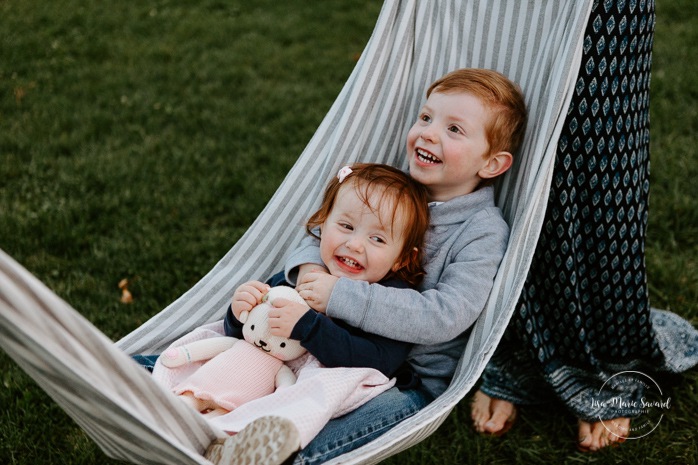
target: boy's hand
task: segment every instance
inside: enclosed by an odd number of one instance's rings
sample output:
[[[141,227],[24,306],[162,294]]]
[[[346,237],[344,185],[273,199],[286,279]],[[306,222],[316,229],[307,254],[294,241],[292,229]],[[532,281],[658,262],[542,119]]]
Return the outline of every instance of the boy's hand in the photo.
[[[326,313],[327,305],[334,286],[339,278],[322,271],[316,271],[307,273],[303,276],[302,280],[296,287],[302,298],[315,310],[322,313]]]
[[[309,263],[298,266],[297,284],[300,284],[302,282],[304,277],[307,273],[314,272],[324,272],[328,273],[327,268],[321,265],[310,263]]]
[[[261,303],[264,295],[269,291],[270,287],[268,285],[258,281],[250,281],[239,286],[234,293],[231,304],[233,313],[236,319],[240,319],[241,313],[245,311],[249,312],[257,305]]]
[[[277,336],[289,338],[293,329],[302,316],[310,309],[307,305],[302,304],[281,298],[274,299],[273,308],[270,310],[268,319],[270,331],[273,336]]]

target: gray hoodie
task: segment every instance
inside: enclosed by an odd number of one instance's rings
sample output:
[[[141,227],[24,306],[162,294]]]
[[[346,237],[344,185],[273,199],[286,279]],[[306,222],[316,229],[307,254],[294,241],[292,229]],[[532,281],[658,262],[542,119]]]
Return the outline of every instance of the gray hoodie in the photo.
[[[446,389],[467,341],[466,330],[472,325],[484,308],[493,284],[493,280],[507,245],[509,229],[494,201],[494,187],[485,187],[470,193],[430,207],[430,225],[425,244],[425,278],[417,290],[389,288],[376,284],[342,278],[337,281],[327,306],[327,315],[371,333],[416,344],[407,360],[422,380],[423,386],[435,398]],[[286,276],[289,283],[295,284],[299,266],[306,263],[321,264],[318,241],[308,235],[291,255],[286,264]]]

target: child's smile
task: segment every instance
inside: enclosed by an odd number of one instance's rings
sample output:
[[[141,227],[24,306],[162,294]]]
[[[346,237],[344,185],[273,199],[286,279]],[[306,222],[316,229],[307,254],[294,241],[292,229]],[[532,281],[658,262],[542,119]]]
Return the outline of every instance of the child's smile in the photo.
[[[429,152],[425,150],[420,148],[415,150],[417,157],[417,161],[427,165],[432,164],[436,164],[443,162],[438,158]]]
[[[335,255],[334,258],[338,265],[339,266],[344,269],[350,273],[360,273],[364,268],[359,262],[351,258],[345,256]]]
[[[417,120],[408,133],[407,144],[411,176],[426,185],[430,192],[431,200],[445,201],[475,191],[481,180],[478,173],[488,163],[489,145],[486,129],[491,117],[490,112],[477,96],[462,92],[450,93],[435,92],[430,95]]]
[[[402,232],[405,228],[405,216],[399,208],[393,217],[393,202],[388,198],[383,198],[379,192],[370,191],[367,199],[370,205],[366,205],[358,193],[359,187],[349,178],[341,187],[329,216],[321,228],[320,254],[323,261],[333,276],[364,280],[370,283],[379,282],[394,269],[400,255],[404,241]]]

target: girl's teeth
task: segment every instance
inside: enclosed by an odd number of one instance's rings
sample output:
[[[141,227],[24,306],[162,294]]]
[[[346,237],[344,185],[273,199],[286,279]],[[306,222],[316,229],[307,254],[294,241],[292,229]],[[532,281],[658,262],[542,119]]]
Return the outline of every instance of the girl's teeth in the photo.
[[[346,264],[352,267],[358,267],[358,263],[352,260],[342,257],[341,260]]]

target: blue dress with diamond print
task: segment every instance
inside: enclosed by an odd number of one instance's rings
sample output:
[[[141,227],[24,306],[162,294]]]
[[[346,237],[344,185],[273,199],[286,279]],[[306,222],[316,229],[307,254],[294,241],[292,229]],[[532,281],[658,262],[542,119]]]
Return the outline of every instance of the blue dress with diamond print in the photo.
[[[698,364],[698,332],[686,321],[672,313],[650,309],[644,254],[649,187],[649,89],[655,16],[653,0],[611,0],[594,2],[585,37],[583,57],[574,94],[558,144],[556,161],[544,225],[519,303],[505,334],[483,375],[481,390],[490,396],[522,404],[547,402],[556,396],[576,417],[589,421],[632,416],[608,400],[619,393],[600,387],[614,374],[631,369],[649,373],[682,371]],[[635,386],[625,386],[624,399],[641,399],[645,388],[639,378]]]

